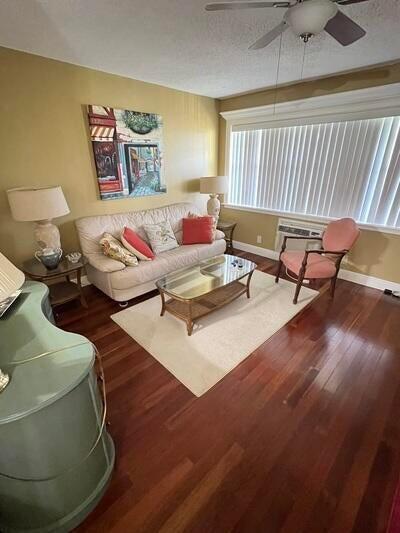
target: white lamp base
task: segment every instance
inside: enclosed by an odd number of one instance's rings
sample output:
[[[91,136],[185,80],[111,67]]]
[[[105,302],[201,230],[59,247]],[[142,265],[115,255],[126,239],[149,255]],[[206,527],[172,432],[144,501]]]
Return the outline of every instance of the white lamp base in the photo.
[[[34,231],[35,238],[40,248],[42,249],[46,248],[59,249],[61,248],[60,235],[58,228],[49,220],[44,220],[36,223]]]
[[[217,222],[219,217],[220,211],[220,201],[218,197],[218,194],[210,194],[210,197],[207,203],[207,211],[209,215],[214,217],[215,221]]]

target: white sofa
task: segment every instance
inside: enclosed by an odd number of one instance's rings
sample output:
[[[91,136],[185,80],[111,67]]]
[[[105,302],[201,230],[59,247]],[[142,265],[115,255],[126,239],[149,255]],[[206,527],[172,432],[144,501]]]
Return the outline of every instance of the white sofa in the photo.
[[[155,281],[172,271],[195,264],[202,260],[224,253],[226,246],[223,233],[217,230],[215,241],[211,244],[180,245],[179,247],[157,255],[153,261],[139,261],[139,266],[129,267],[118,261],[108,258],[102,253],[99,242],[104,232],[108,232],[119,239],[124,225],[134,229],[147,243],[147,236],[142,228],[143,224],[152,224],[165,220],[169,220],[179,245],[182,241],[182,219],[190,213],[200,214],[199,209],[193,203],[180,203],[158,208],[141,211],[133,211],[124,213],[86,217],[77,220],[76,224],[82,251],[89,263],[86,267],[87,274],[89,281],[113,299],[119,302],[125,301],[155,289]]]

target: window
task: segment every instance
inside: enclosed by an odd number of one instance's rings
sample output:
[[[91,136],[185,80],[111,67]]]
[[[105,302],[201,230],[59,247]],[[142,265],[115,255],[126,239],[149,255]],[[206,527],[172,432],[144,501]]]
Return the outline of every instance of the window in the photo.
[[[349,216],[361,223],[383,226],[390,228],[400,228],[400,116],[307,125],[242,130],[238,125],[231,133],[229,171],[230,188],[227,200],[230,205],[263,209],[286,213],[331,218]]]

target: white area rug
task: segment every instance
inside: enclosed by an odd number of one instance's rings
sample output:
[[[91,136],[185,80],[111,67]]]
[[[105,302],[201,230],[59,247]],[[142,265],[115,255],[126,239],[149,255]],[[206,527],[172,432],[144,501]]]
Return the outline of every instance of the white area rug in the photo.
[[[255,270],[251,283],[251,298],[247,299],[246,294],[224,307],[196,321],[191,338],[187,334],[185,323],[166,312],[164,317],[160,317],[161,301],[160,297],[155,297],[111,316],[113,320],[154,357],[194,394],[199,397],[212,387],[270,337],[289,321],[318,295],[317,291],[302,287],[297,306],[292,303],[295,287],[293,283],[283,280],[276,284],[273,276]]]

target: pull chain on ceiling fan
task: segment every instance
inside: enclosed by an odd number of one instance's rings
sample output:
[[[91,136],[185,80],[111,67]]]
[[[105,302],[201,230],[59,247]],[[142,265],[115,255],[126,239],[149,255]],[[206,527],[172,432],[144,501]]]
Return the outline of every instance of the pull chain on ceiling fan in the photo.
[[[273,115],[275,115],[276,111],[277,100],[278,92],[279,78],[281,62],[282,48],[282,41],[283,35],[281,32],[280,38],[278,56],[276,73],[276,77],[274,89]],[[303,43],[302,59],[301,66],[300,81],[304,80],[303,79],[304,70],[306,53],[306,42]]]
[[[281,56],[282,46],[283,34],[281,33],[280,35],[279,48],[277,65],[276,76],[275,84],[274,97],[273,111],[273,115],[275,115],[277,102],[278,89],[279,77],[280,70]]]
[[[338,6],[360,3],[369,0],[292,0],[283,2],[247,1],[222,2],[209,4],[204,8],[208,11],[235,10],[253,8],[287,8],[283,18],[282,22],[255,42],[249,49],[253,50],[264,48],[284,32],[288,27],[306,43],[313,36],[325,31],[345,47],[366,36],[366,31],[340,10]]]

